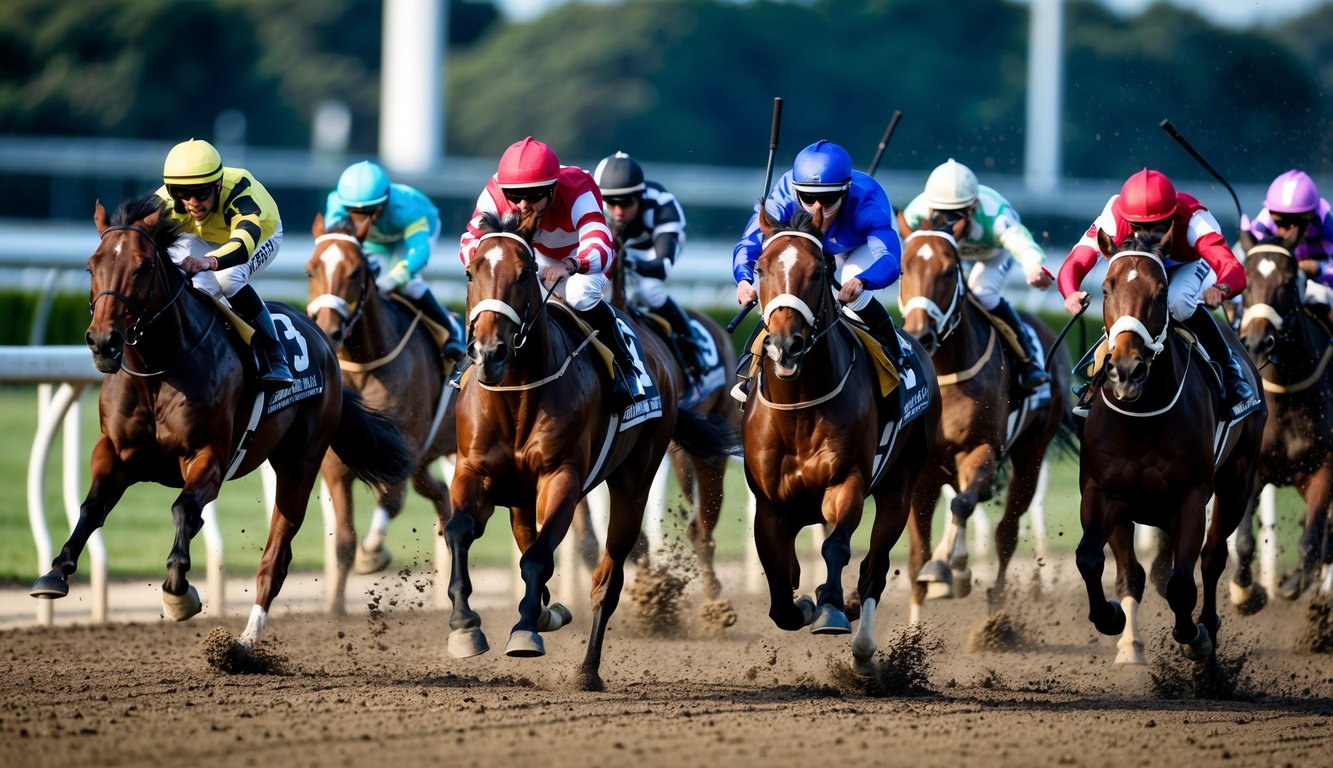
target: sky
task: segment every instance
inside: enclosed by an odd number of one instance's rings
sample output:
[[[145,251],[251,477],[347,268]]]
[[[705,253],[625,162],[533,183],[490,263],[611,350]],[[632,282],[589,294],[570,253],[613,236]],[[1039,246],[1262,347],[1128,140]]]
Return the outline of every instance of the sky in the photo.
[[[1247,28],[1257,24],[1280,23],[1322,4],[1330,4],[1333,0],[1168,0],[1175,5],[1191,9],[1222,26],[1234,28]],[[508,18],[521,21],[533,18],[556,6],[563,4],[568,0],[493,0]],[[1097,0],[1110,8],[1127,15],[1136,14],[1158,0]],[[582,0],[582,2],[609,4],[619,0]]]

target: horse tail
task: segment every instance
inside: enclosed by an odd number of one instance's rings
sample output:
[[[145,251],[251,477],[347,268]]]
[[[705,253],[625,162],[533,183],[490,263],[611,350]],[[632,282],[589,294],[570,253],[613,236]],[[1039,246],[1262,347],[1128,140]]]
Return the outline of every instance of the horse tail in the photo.
[[[339,426],[332,440],[331,449],[358,478],[382,492],[408,478],[416,469],[416,457],[393,422],[380,413],[366,406],[360,394],[352,389],[344,388]]]
[[[721,459],[730,455],[739,455],[741,449],[739,435],[726,418],[719,414],[702,414],[690,408],[681,408],[678,412],[672,438],[678,447],[695,458],[706,459]]]
[[[1075,416],[1070,408],[1064,408],[1062,412],[1060,422],[1048,447],[1048,454],[1061,459],[1077,459],[1080,452],[1082,428],[1082,419]]]

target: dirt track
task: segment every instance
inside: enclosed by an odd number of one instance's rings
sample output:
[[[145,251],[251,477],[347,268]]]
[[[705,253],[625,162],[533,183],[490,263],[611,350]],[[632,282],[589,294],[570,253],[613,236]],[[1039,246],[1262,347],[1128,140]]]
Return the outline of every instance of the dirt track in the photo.
[[[275,675],[226,675],[207,666],[202,647],[217,621],[19,629],[0,633],[0,766],[128,765],[527,765],[531,766],[688,765],[1036,765],[1327,765],[1333,750],[1333,655],[1301,651],[1308,602],[1275,604],[1248,619],[1225,607],[1218,668],[1198,677],[1171,643],[1164,599],[1150,594],[1141,613],[1151,663],[1141,668],[1116,667],[1114,639],[1097,636],[1086,620],[1081,587],[1064,577],[1043,597],[1029,597],[1011,613],[1020,649],[969,651],[969,637],[982,619],[984,596],[927,603],[927,630],[912,633],[905,626],[905,592],[894,589],[879,616],[882,677],[870,683],[850,675],[848,638],[779,632],[767,619],[765,603],[754,597],[736,599],[739,622],[719,636],[647,637],[630,618],[628,600],[612,623],[603,668],[604,693],[573,692],[567,682],[583,654],[587,612],[576,607],[575,625],[548,636],[546,658],[512,659],[502,655],[513,609],[482,610],[492,653],[457,661],[446,654],[447,615],[407,599],[339,622],[313,614],[275,617],[265,645],[284,659]],[[698,634],[697,606],[688,605],[690,631]],[[236,634],[243,621],[225,623]]]

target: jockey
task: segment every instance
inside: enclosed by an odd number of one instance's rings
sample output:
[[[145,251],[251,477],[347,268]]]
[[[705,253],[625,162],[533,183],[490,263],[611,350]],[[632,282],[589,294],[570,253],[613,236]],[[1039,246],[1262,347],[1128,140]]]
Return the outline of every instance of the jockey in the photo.
[[[263,390],[276,391],[290,387],[294,381],[271,314],[249,281],[274,260],[284,235],[277,205],[262,185],[245,169],[223,166],[218,151],[206,141],[192,139],[175,145],[164,160],[163,185],[155,194],[168,204],[167,216],[180,225],[182,234],[169,249],[169,256],[192,280],[193,286],[215,297],[225,297],[232,308],[255,329],[251,342],[257,353],[258,381]]]
[[[689,320],[683,310],[667,292],[664,284],[685,241],[685,217],[679,201],[659,183],[646,181],[640,164],[625,152],[617,152],[599,161],[593,175],[601,190],[604,208],[616,242],[623,247],[627,277],[632,277],[639,301],[670,324],[687,370],[699,371],[702,365]]]
[[[850,157],[842,147],[822,139],[804,148],[796,157],[792,169],[781,176],[762,203],[773,220],[788,221],[798,207],[811,214],[823,211],[823,250],[834,257],[839,283],[838,300],[852,309],[885,346],[895,364],[902,368],[903,352],[891,318],[872,292],[891,285],[900,277],[902,245],[895,224],[894,210],[881,186],[869,175],[852,169]],[[756,209],[733,253],[733,275],[737,283],[737,301],[742,307],[757,301],[758,294],[754,284],[754,267],[764,247]],[[748,391],[742,381],[741,391]]]
[[[1096,241],[1099,229],[1110,234],[1117,244],[1135,232],[1175,232],[1169,257],[1164,261],[1168,277],[1167,305],[1171,316],[1191,330],[1209,355],[1221,368],[1227,408],[1235,419],[1262,404],[1244,374],[1240,360],[1223,336],[1209,309],[1244,291],[1247,275],[1222,237],[1217,220],[1194,196],[1177,192],[1165,174],[1146,168],[1128,178],[1118,195],[1113,196],[1067,257],[1058,275],[1058,287],[1065,299],[1065,307],[1072,316],[1079,313],[1089,294],[1078,287],[1101,255]]]
[[[971,265],[967,270],[967,285],[978,305],[1011,328],[1023,348],[1017,384],[1030,393],[1051,380],[1044,368],[1041,351],[1029,337],[1018,314],[1001,293],[1010,270],[1017,261],[1022,265],[1028,285],[1041,289],[1051,285],[1052,276],[1043,266],[1045,255],[1008,201],[991,187],[979,184],[975,175],[968,167],[950,159],[934,169],[927,180],[924,192],[916,196],[898,216],[906,229],[913,230],[939,213],[952,225],[961,217],[968,222],[958,245],[960,258]]]
[[[478,247],[482,233],[478,228],[481,215],[488,212],[503,216],[510,213],[521,216],[536,210],[540,221],[532,243],[543,284],[556,283],[555,293],[598,332],[598,338],[612,350],[619,372],[614,376],[612,397],[621,408],[643,398],[646,393],[635,372],[634,361],[621,332],[614,309],[601,298],[608,283],[607,273],[615,256],[612,236],[603,213],[601,194],[592,176],[580,168],[560,165],[557,155],[544,143],[528,137],[511,145],[502,155],[497,170],[478,197],[475,211],[460,241],[460,259],[467,266]],[[468,359],[454,376],[458,382]]]
[[[371,223],[364,246],[380,292],[404,295],[425,317],[448,330],[449,336],[442,351],[446,358],[456,361],[465,354],[465,332],[455,315],[442,306],[420,274],[431,257],[431,242],[441,229],[438,209],[424,194],[407,185],[392,183],[383,169],[373,162],[363,161],[350,166],[341,173],[336,189],[328,193],[325,216],[326,222],[333,223],[370,217]],[[403,257],[395,261],[395,251],[401,251]]]
[[[1242,229],[1248,229],[1257,240],[1272,236],[1286,237],[1293,227],[1300,231],[1299,242],[1292,254],[1306,279],[1302,281],[1304,303],[1321,304],[1328,308],[1333,323],[1333,210],[1326,199],[1321,198],[1313,180],[1303,171],[1292,169],[1278,176],[1269,186],[1264,202],[1264,207],[1252,222],[1242,220]]]

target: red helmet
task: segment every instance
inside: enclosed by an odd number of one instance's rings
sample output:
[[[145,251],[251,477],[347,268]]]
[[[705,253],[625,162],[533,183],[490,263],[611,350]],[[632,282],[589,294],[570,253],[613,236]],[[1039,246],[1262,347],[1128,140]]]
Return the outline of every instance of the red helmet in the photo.
[[[1113,213],[1120,218],[1135,223],[1157,221],[1168,218],[1177,211],[1177,194],[1171,181],[1162,173],[1146,168],[1132,176],[1125,182],[1118,197],[1113,204]]]
[[[503,188],[520,188],[546,186],[556,182],[559,174],[560,166],[558,158],[548,145],[529,136],[511,145],[501,157],[496,175],[498,184]]]

